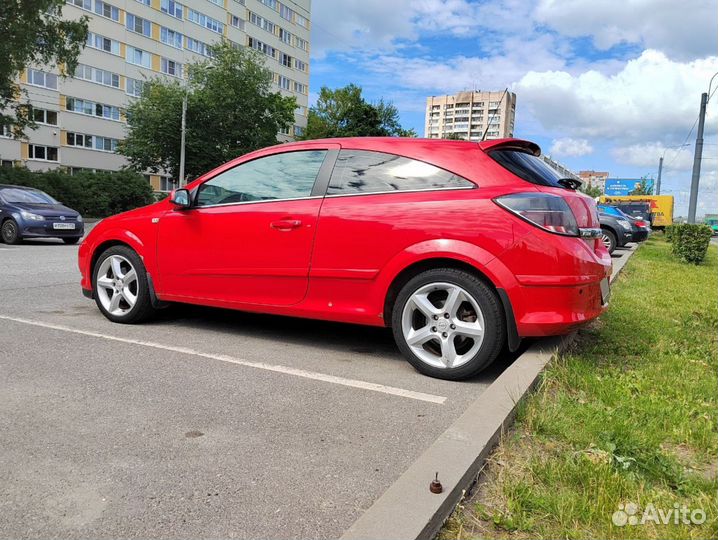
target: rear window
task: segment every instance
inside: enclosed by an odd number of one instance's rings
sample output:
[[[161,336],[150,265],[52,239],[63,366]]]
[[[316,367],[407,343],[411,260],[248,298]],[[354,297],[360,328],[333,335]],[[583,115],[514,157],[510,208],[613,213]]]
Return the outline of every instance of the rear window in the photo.
[[[498,149],[489,152],[489,156],[506,169],[526,181],[535,184],[545,186],[565,188],[565,186],[560,185],[557,181],[564,177],[557,171],[540,158],[522,150],[512,149]]]

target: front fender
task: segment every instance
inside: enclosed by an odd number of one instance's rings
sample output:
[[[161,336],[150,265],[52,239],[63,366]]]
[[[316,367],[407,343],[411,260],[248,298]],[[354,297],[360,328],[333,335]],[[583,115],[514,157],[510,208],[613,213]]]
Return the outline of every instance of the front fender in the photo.
[[[128,228],[110,225],[99,230],[94,229],[81,245],[78,254],[78,263],[82,277],[81,287],[86,290],[92,290],[91,272],[93,261],[105,245],[122,243],[129,246],[140,256],[147,271],[151,275],[156,276],[156,251],[152,241],[155,237],[151,234],[140,234]]]

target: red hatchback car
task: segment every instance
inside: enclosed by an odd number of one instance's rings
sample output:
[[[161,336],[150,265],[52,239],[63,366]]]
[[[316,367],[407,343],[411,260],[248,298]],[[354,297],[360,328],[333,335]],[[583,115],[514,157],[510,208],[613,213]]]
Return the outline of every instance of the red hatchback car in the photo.
[[[514,351],[523,337],[563,334],[601,314],[607,305],[611,259],[601,241],[601,230],[594,201],[576,190],[577,182],[562,177],[539,158],[540,148],[534,143],[513,139],[479,142],[386,138],[355,138],[310,141],[279,145],[250,153],[215,169],[158,203],[102,220],[87,237],[78,251],[83,291],[109,320],[121,323],[137,323],[170,301],[392,328],[399,349],[416,369],[427,375],[453,380],[470,377],[489,365],[506,345]]]

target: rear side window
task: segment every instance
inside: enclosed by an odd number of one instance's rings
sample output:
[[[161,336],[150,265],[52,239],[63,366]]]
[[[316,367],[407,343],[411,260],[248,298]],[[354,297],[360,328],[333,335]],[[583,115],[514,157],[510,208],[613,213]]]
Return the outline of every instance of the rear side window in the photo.
[[[473,188],[474,184],[465,179],[445,170],[424,162],[386,153],[356,150],[341,150],[330,179],[327,195],[357,194],[456,188]]]
[[[506,169],[522,179],[531,183],[545,186],[565,188],[557,181],[562,178],[561,174],[540,158],[524,151],[513,149],[498,149],[490,152],[489,156]]]

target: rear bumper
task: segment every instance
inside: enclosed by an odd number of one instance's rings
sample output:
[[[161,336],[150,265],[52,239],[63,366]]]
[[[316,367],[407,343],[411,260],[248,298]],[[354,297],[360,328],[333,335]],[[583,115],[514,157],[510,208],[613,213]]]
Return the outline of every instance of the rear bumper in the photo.
[[[565,334],[601,315],[607,308],[602,299],[600,281],[582,285],[555,287],[521,287],[520,295],[528,300],[528,306],[517,320],[517,329],[520,336],[545,336]]]
[[[519,337],[562,335],[600,316],[607,308],[606,299],[602,296],[601,283],[608,284],[612,271],[611,257],[599,240],[590,241],[538,232],[523,237],[516,245],[489,264],[494,274],[498,276],[511,304]]]
[[[639,230],[633,232],[631,241],[634,242],[641,242],[645,241],[648,237],[648,233],[649,234],[647,230]]]

